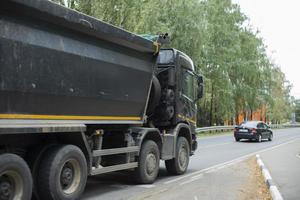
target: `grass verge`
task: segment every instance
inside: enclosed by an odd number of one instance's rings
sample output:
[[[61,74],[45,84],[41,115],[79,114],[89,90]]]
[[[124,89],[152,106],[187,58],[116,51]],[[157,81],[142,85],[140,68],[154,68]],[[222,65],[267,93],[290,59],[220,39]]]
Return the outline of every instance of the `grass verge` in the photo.
[[[233,131],[227,131],[223,132],[219,131],[214,131],[212,132],[207,132],[197,133],[197,137],[208,137],[212,136],[227,135],[232,135],[233,133]]]

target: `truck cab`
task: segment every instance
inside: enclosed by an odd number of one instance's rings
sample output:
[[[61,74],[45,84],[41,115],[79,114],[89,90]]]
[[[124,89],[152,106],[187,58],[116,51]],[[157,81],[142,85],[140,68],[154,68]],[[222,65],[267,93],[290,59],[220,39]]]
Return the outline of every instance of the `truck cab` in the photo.
[[[192,137],[195,138],[196,119],[197,111],[197,101],[202,97],[203,91],[203,79],[201,75],[196,74],[193,62],[187,55],[180,51],[175,49],[161,49],[158,56],[157,63],[157,67],[155,72],[155,76],[159,82],[160,88],[157,89],[154,82],[153,87],[157,90],[161,90],[159,100],[155,109],[149,116],[150,121],[152,121],[155,126],[161,129],[169,129],[180,123],[184,123],[188,125],[192,133]],[[192,151],[194,151],[197,145],[192,145]]]

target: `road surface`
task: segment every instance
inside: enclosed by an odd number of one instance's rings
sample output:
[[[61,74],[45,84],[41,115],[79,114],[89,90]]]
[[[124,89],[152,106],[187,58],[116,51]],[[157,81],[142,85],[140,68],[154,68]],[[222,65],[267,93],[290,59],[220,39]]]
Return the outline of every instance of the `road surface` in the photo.
[[[296,140],[286,145],[284,145],[277,148],[266,151],[260,154],[262,160],[269,171],[272,177],[273,181],[278,188],[281,194],[284,199],[293,200],[300,200],[300,140]]]
[[[244,180],[243,178],[232,180],[232,179],[228,170],[229,175],[222,179],[217,179],[212,183],[205,183],[204,179],[202,180],[204,174],[222,169],[226,166],[236,163],[258,153],[261,154],[264,152],[275,149],[298,140],[300,139],[300,128],[291,128],[289,129],[284,129],[274,130],[274,139],[272,142],[266,141],[259,143],[248,141],[235,142],[233,135],[227,135],[208,137],[198,139],[198,148],[194,156],[191,157],[189,168],[186,174],[179,176],[169,176],[164,168],[163,162],[161,163],[161,167],[158,179],[154,184],[148,185],[136,185],[129,173],[122,172],[102,175],[89,178],[86,189],[82,198],[84,200],[109,199],[113,200],[130,199],[144,199],[151,198],[151,196],[160,196],[156,194],[166,197],[163,199],[176,199],[176,197],[186,197],[186,199],[198,200],[198,197],[188,189],[193,187],[192,191],[196,190],[195,184],[203,187],[208,185],[211,189],[221,189],[223,184],[223,190],[226,191],[225,183],[230,181],[231,183],[240,184],[239,181]],[[166,193],[170,193],[171,190],[172,195],[165,195]],[[230,173],[235,173],[232,169]]]

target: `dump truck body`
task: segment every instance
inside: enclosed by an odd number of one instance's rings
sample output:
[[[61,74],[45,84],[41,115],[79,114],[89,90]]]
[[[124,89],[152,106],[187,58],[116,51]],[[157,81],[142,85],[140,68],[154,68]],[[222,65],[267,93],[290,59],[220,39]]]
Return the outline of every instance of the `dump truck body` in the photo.
[[[1,7],[0,34],[1,47],[0,52],[0,105],[0,119],[37,119],[70,120],[86,120],[113,121],[131,121],[135,123],[142,123],[156,60],[152,42],[133,34],[105,23],[45,1],[5,1]]]
[[[33,196],[37,199],[78,199],[84,190],[87,178],[89,176],[124,170],[132,170],[137,183],[150,184],[158,177],[160,160],[164,160],[168,173],[178,175],[185,173],[189,163],[189,158],[197,148],[195,131],[197,110],[196,101],[201,97],[203,85],[202,77],[196,74],[192,61],[186,54],[174,49],[160,49],[162,40],[152,41],[96,19],[46,0],[5,0],[0,2],[0,194],[2,199],[29,199]]]

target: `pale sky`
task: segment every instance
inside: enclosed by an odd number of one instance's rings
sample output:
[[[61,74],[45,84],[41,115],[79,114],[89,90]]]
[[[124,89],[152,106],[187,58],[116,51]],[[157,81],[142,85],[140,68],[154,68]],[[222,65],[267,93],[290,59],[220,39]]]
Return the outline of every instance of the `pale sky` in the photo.
[[[287,79],[292,83],[293,87],[291,94],[297,98],[300,98],[300,26],[300,0],[233,0],[233,2],[239,4],[243,13],[244,13],[250,18],[250,22],[252,26],[260,30],[260,36],[264,38],[265,43],[268,47],[268,52],[269,54],[281,68],[285,74]]]

